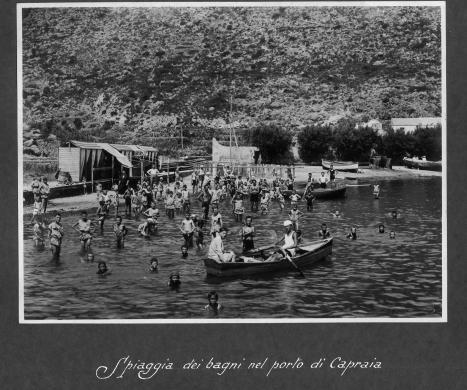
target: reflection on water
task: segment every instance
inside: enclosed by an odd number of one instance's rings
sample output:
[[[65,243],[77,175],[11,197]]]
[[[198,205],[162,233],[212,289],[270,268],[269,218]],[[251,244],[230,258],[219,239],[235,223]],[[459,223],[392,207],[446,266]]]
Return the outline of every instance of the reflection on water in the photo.
[[[84,262],[80,259],[78,234],[70,228],[79,216],[67,216],[62,219],[65,229],[65,234],[60,265],[51,264],[49,249],[40,251],[33,247],[31,226],[25,226],[24,239],[24,286],[26,319],[107,319],[208,318],[203,309],[208,291],[216,290],[225,309],[218,317],[240,318],[407,317],[441,317],[441,178],[381,182],[381,193],[379,201],[372,198],[372,187],[348,187],[346,199],[316,201],[313,212],[307,212],[304,203],[299,206],[306,213],[301,222],[304,241],[314,239],[321,223],[325,221],[335,238],[332,257],[306,270],[304,279],[295,271],[255,277],[229,279],[207,278],[202,260],[205,253],[192,248],[187,259],[181,259],[180,248],[183,241],[178,229],[182,216],[170,221],[161,213],[159,232],[148,240],[137,235],[138,221],[123,219],[130,231],[123,250],[116,249],[111,228],[113,218],[108,219],[104,234],[97,234],[93,241],[94,261],[105,260],[113,273],[106,277],[96,276],[97,264]],[[262,216],[253,214],[257,233],[256,246],[266,245],[281,237],[283,221],[286,217],[289,206],[281,213],[278,204],[273,204],[269,215]],[[234,222],[230,202],[226,201],[220,208],[226,225],[230,228],[226,246],[240,252],[239,223]],[[171,272],[179,272],[183,282],[179,290],[170,290],[166,283]],[[159,273],[147,273],[151,256],[159,257]],[[353,225],[357,226],[358,238],[355,242],[344,237]],[[396,207],[401,216],[395,220],[388,215]],[[380,222],[386,226],[385,234],[377,233]],[[335,219],[330,213],[338,209],[343,216]],[[396,231],[396,240],[389,240],[389,230]],[[195,204],[195,213],[201,214],[199,205]],[[205,242],[209,244],[207,228]]]

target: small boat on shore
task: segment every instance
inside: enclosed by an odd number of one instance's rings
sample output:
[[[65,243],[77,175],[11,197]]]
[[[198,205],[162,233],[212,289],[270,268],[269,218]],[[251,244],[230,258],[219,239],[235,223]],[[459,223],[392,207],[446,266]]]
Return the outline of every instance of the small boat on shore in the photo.
[[[251,256],[259,261],[249,262],[239,262],[223,263],[208,258],[204,260],[206,271],[208,275],[220,277],[228,277],[268,273],[276,271],[287,270],[295,271],[295,266],[288,260],[283,258],[277,261],[264,261],[265,255],[262,251],[258,251]],[[297,247],[295,256],[291,260],[301,269],[310,266],[315,263],[324,259],[332,253],[332,249],[333,237],[321,240]]]
[[[406,167],[416,169],[426,170],[437,171],[441,171],[442,169],[442,162],[440,161],[431,161],[421,158],[423,159],[415,158],[403,158],[403,162]]]
[[[322,159],[322,167],[327,170],[331,169],[330,168],[330,165],[333,164],[333,168],[338,171],[358,172],[359,165],[358,162],[346,161],[334,161],[326,160]]]

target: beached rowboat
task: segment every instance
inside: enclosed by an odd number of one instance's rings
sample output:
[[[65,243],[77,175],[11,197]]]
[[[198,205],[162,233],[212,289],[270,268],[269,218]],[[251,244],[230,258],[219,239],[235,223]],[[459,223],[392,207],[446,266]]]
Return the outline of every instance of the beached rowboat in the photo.
[[[352,171],[357,172],[359,167],[359,166],[358,162],[346,161],[331,161],[322,159],[322,167],[327,170],[331,169],[330,168],[330,165],[333,164],[333,168],[338,171]]]
[[[286,259],[268,262],[264,261],[252,262],[242,262],[222,263],[208,258],[204,260],[207,274],[219,277],[227,277],[267,273],[276,271],[287,270],[295,270],[294,266]],[[296,255],[292,259],[296,266],[302,269],[324,259],[332,253],[332,237],[307,244],[299,246],[296,251]],[[260,258],[262,253],[257,253],[254,257]]]
[[[414,158],[404,158],[403,161],[404,165],[409,168],[419,169],[423,170],[440,171],[442,170],[442,162],[440,161],[431,161],[422,159]]]

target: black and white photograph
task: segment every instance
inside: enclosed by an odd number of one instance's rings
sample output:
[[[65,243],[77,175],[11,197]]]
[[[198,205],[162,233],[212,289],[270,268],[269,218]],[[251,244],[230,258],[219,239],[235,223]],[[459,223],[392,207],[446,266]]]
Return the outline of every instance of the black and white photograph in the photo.
[[[446,35],[444,2],[260,3],[213,3],[77,3],[19,4],[17,16],[18,116],[19,323],[109,323],[447,322],[446,149]]]

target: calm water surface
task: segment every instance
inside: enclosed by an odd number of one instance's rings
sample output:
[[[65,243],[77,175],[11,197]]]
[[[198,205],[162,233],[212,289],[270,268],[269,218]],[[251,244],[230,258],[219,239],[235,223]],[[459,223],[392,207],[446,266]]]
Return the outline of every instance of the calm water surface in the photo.
[[[326,260],[304,270],[304,279],[295,271],[254,277],[226,279],[207,277],[202,260],[207,250],[191,249],[187,260],[180,257],[180,247],[183,241],[178,229],[182,216],[169,221],[162,210],[157,234],[148,239],[138,236],[136,229],[140,222],[126,218],[124,222],[130,230],[123,250],[116,249],[112,231],[113,217],[109,218],[103,234],[96,233],[92,246],[96,261],[104,260],[113,272],[108,277],[97,277],[97,263],[83,262],[80,254],[78,233],[70,228],[79,216],[62,217],[65,233],[60,264],[51,264],[49,249],[39,250],[33,246],[31,226],[24,225],[24,294],[26,319],[106,319],[209,318],[203,309],[208,291],[217,290],[224,309],[218,317],[238,318],[409,317],[441,317],[442,266],[441,255],[441,178],[419,178],[415,180],[397,180],[379,181],[381,192],[379,201],[372,198],[372,187],[348,187],[346,199],[316,201],[312,212],[307,212],[304,203],[299,206],[305,214],[301,223],[304,242],[315,239],[321,223],[326,222],[334,237],[333,254]],[[290,207],[288,203],[282,214],[277,203],[273,204],[267,216],[253,215],[257,233],[256,246],[267,245],[282,236],[282,224]],[[240,224],[234,221],[229,200],[219,206],[225,224],[230,229],[225,246],[237,252],[242,251],[239,236]],[[179,291],[169,290],[166,282],[171,272],[179,272],[183,281]],[[159,257],[159,273],[147,273],[151,256]],[[358,239],[352,242],[344,237],[353,224],[357,227]],[[402,214],[394,221],[388,213],[395,208]],[[378,234],[378,223],[385,223],[386,234]],[[342,213],[342,218],[334,218],[330,213],[336,209]],[[396,231],[396,240],[389,240],[389,230]],[[199,205],[194,201],[194,211],[200,215]],[[209,244],[209,235],[205,228],[205,243]]]

